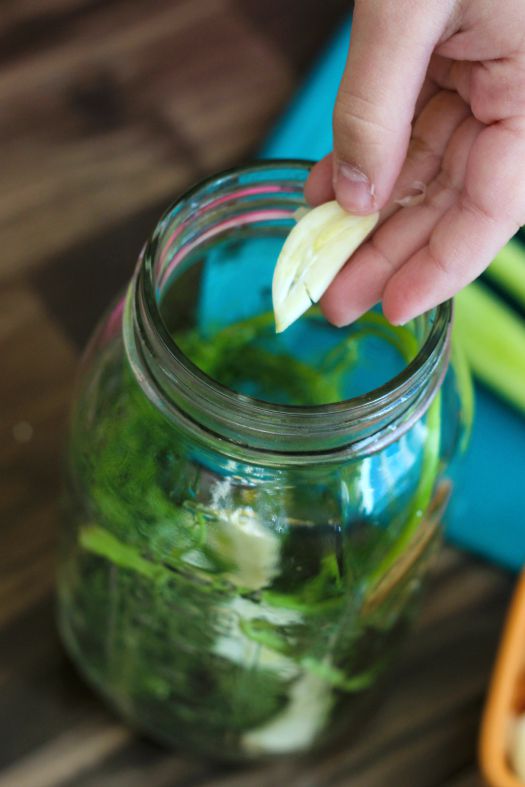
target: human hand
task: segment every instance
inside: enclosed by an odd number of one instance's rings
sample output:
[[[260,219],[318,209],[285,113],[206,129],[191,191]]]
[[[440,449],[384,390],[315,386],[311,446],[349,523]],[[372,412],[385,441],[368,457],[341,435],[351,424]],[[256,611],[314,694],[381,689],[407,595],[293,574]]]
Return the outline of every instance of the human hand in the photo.
[[[386,318],[399,325],[450,297],[481,273],[525,219],[525,0],[356,0],[349,56],[334,111],[334,152],[315,165],[304,191],[313,206],[335,197],[350,212],[365,214],[381,209],[381,223],[371,237],[353,256],[322,297],[321,306],[328,319],[339,325],[350,323],[381,299]],[[424,200],[405,207],[396,202],[415,191],[424,191]]]

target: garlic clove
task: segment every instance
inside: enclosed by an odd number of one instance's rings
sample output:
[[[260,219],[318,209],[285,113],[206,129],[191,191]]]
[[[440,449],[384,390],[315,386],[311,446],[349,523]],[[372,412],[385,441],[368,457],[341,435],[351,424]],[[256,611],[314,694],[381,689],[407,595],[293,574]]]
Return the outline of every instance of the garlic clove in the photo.
[[[303,314],[311,305],[319,300],[348,259],[361,244],[376,225],[379,217],[378,213],[362,216],[352,215],[343,210],[335,200],[302,213],[286,239],[276,264],[272,286],[272,296],[277,332],[282,332]]]

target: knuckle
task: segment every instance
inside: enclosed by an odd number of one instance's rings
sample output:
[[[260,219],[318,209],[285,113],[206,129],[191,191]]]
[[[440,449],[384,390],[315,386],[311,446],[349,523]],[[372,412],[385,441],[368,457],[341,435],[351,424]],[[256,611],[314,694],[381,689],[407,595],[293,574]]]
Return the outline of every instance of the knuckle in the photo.
[[[433,148],[431,144],[424,138],[416,133],[414,133],[411,138],[407,157],[415,162],[426,160],[437,162],[441,161],[441,156],[439,152]]]
[[[438,273],[443,275],[448,276],[450,272],[450,264],[448,259],[444,256],[439,248],[438,242],[437,242],[432,235],[428,244],[428,257],[431,263]]]
[[[438,210],[442,210],[448,206],[457,199],[460,187],[454,180],[450,172],[446,169],[441,169],[435,181],[437,187],[429,193],[427,201],[430,206]]]
[[[460,196],[459,205],[460,209],[467,213],[471,214],[475,217],[493,223],[498,221],[497,210],[491,209],[477,201],[474,201],[466,191],[463,191]]]
[[[441,189],[446,192],[453,191],[457,191],[460,184],[456,184],[454,179],[450,170],[445,167],[443,167],[440,171],[437,177],[437,182]]]
[[[448,170],[442,169],[437,176],[432,188],[427,191],[425,202],[429,208],[439,214],[443,213],[451,204],[457,200],[459,189],[459,185],[454,182]]]
[[[334,129],[343,133],[358,134],[364,131],[374,137],[384,137],[385,133],[390,135],[395,131],[385,118],[380,106],[376,102],[353,93],[342,91],[338,97],[334,111]]]
[[[516,113],[525,111],[525,65],[503,61],[495,61],[487,63],[477,63],[472,69],[470,83],[470,102],[473,114],[478,120],[487,125],[494,123]]]
[[[487,223],[499,225],[504,225],[509,227],[509,231],[512,235],[520,229],[522,222],[522,217],[517,217],[506,210],[504,206],[495,203],[494,206],[486,204],[479,200],[474,200],[466,190],[460,196],[459,205],[460,209]]]
[[[376,265],[380,265],[380,266],[388,276],[397,269],[397,264],[391,257],[386,249],[382,245],[379,239],[373,234],[367,243],[367,245],[374,255]]]

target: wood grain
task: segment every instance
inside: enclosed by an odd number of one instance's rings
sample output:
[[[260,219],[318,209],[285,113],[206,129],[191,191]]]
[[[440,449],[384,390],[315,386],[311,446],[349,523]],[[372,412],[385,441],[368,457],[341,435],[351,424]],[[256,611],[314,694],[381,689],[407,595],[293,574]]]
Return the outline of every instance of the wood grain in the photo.
[[[307,760],[282,761],[255,769],[230,769],[182,757],[136,736],[106,709],[77,676],[59,644],[54,622],[53,581],[62,441],[78,354],[99,315],[129,276],[140,248],[165,206],[194,180],[246,158],[254,151],[348,7],[346,0],[288,0],[156,0],[7,0],[0,16],[0,236],[3,242],[0,263],[0,687],[0,787],[346,787],[481,787],[475,756],[479,716],[504,613],[513,584],[512,577],[456,551],[446,550],[439,560],[418,628],[407,645],[384,706],[361,734],[333,752]]]

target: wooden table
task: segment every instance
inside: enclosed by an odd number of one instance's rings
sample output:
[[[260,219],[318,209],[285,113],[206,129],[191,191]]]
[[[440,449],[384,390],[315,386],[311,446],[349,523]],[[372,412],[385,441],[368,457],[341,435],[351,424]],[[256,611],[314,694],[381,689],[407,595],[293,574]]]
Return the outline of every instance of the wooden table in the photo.
[[[255,770],[229,770],[177,756],[135,736],[115,719],[79,680],[60,648],[53,622],[53,568],[63,427],[79,350],[104,306],[129,276],[140,248],[162,210],[191,180],[249,157],[293,92],[308,65],[349,6],[344,0],[157,0],[19,0],[3,3],[0,13],[0,340],[1,346],[0,429],[0,787],[328,787],[474,787],[481,784],[474,760],[480,712],[513,577],[449,549],[438,564],[421,623],[404,652],[392,693],[365,734],[335,754],[309,762],[283,762]]]

